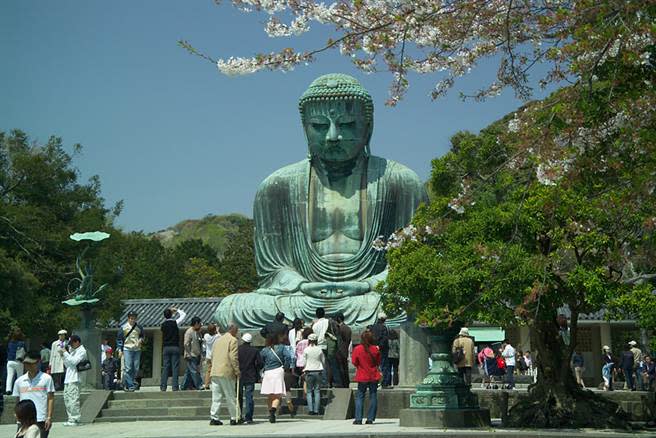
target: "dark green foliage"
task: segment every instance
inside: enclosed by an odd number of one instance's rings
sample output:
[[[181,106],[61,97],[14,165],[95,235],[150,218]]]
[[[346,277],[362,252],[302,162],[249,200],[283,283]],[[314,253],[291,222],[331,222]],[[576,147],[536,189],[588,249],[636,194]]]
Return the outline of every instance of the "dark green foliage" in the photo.
[[[111,234],[110,238],[92,247],[85,257],[94,267],[95,284],[109,283],[96,310],[101,321],[115,318],[120,312],[122,299],[206,296],[221,296],[234,292],[253,289],[256,283],[252,236],[252,220],[238,215],[207,218],[200,221],[187,221],[175,227],[181,231],[173,246],[138,232],[125,233],[113,226],[113,220],[121,213],[122,201],[108,209],[100,193],[100,180],[95,176],[85,184],[80,183],[70,155],[64,150],[61,139],[52,136],[44,145],[31,143],[27,135],[20,131],[0,132],[0,297],[0,337],[5,337],[11,327],[18,326],[30,337],[50,337],[62,327],[72,330],[78,325],[78,309],[68,308],[61,303],[67,296],[69,282],[76,276],[74,259],[86,245],[68,239],[73,232],[104,231]],[[191,223],[203,224],[197,233],[189,232]]]

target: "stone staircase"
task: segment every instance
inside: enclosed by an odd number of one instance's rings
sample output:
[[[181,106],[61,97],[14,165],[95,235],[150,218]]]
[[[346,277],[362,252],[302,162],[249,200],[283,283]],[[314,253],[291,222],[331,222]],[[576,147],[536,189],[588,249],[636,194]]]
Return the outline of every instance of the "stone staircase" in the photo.
[[[157,421],[174,420],[209,420],[209,411],[211,403],[211,391],[169,391],[165,392],[145,390],[129,393],[118,391],[113,392],[95,422]],[[302,419],[321,419],[323,415],[317,416],[309,416],[302,389],[293,389],[292,392],[296,413],[293,418]],[[254,395],[255,407],[254,412],[254,419],[267,420],[268,414],[266,396],[260,395],[257,389]],[[284,400],[283,401],[277,415],[282,418],[292,418]],[[322,415],[323,408],[332,398],[331,390],[322,390]],[[220,409],[220,417],[222,421],[229,419],[229,413],[224,399]]]

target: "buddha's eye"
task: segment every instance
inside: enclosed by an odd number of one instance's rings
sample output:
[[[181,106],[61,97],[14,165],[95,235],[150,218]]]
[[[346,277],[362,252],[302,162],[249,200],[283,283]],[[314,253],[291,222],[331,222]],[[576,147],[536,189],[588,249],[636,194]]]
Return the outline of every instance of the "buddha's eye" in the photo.
[[[312,128],[319,131],[323,130],[327,130],[329,125],[328,124],[328,123],[316,121],[317,122],[311,122],[311,124]]]
[[[340,128],[345,129],[351,129],[355,128],[355,121],[349,121],[345,122],[340,122],[339,124]]]

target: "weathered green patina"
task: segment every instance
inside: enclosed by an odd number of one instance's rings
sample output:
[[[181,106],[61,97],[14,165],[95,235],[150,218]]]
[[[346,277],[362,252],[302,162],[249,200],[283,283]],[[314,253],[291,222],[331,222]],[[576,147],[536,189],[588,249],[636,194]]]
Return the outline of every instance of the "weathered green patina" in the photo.
[[[312,320],[318,307],[323,307],[329,315],[341,310],[349,324],[363,326],[374,322],[380,305],[380,296],[375,290],[376,285],[387,276],[385,253],[373,250],[372,243],[379,236],[387,236],[409,223],[418,205],[428,199],[422,183],[414,172],[399,163],[370,155],[369,144],[373,130],[373,103],[370,95],[355,78],[340,74],[328,74],[316,79],[300,99],[299,108],[308,146],[308,158],[280,169],[265,179],[258,189],[254,204],[256,265],[259,277],[259,288],[251,293],[235,294],[223,299],[215,315],[216,321],[223,325],[234,322],[242,328],[258,328],[273,320],[275,314],[281,310],[290,319],[298,317],[308,322]]]
[[[480,408],[477,395],[473,393],[465,383],[452,363],[451,346],[452,341],[458,331],[458,327],[451,327],[443,330],[433,329],[430,337],[432,354],[432,366],[428,374],[420,384],[416,385],[416,392],[410,396],[410,408],[401,410],[399,414],[399,424],[403,427],[435,427],[439,428],[454,427],[470,428],[475,427],[490,427],[490,414],[488,409]]]
[[[464,382],[452,362],[450,345],[457,330],[446,330],[440,334],[431,336],[433,347],[433,353],[431,354],[432,366],[428,374],[417,387],[417,392],[410,396],[410,407],[416,409],[479,409],[477,397]]]
[[[85,263],[82,260],[90,247],[89,243],[76,259],[76,267],[79,277],[71,280],[68,285],[68,299],[61,303],[71,306],[82,306],[86,307],[100,301],[96,296],[102,292],[109,284],[103,284],[96,289],[94,288],[93,277],[93,268],[89,261]],[[99,242],[110,237],[108,233],[96,231],[97,232],[75,233],[69,236],[70,239],[76,241],[88,241]]]

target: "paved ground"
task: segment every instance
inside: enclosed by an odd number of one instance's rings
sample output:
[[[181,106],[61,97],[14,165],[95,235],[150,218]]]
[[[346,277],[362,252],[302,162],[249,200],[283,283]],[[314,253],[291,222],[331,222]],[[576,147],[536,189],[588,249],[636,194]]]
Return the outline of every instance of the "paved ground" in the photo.
[[[66,438],[70,437],[81,438],[92,437],[131,438],[192,438],[223,436],[233,436],[242,438],[267,437],[315,438],[328,437],[368,437],[425,438],[439,436],[461,438],[475,437],[480,438],[493,434],[495,438],[566,437],[581,438],[607,438],[656,437],[656,432],[625,433],[621,432],[585,430],[554,430],[546,431],[512,430],[497,427],[486,430],[448,430],[405,428],[400,427],[397,419],[380,419],[373,425],[353,426],[350,421],[306,420],[295,420],[283,419],[273,425],[263,421],[253,425],[231,426],[218,426],[210,427],[207,422],[193,421],[173,421],[89,424],[71,428],[58,423],[54,425],[50,438]],[[15,432],[15,425],[0,425],[0,437],[12,437]]]

